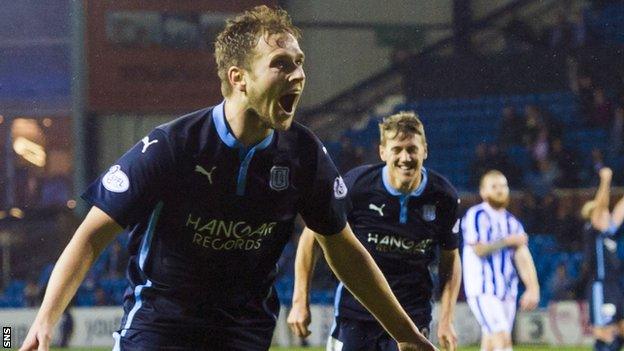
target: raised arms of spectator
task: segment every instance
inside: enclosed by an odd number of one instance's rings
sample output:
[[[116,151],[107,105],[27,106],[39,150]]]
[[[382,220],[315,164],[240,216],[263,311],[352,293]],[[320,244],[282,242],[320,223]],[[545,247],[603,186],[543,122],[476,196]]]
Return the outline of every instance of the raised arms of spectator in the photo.
[[[592,212],[591,219],[592,226],[598,230],[603,232],[609,229],[611,219],[609,212],[610,190],[612,175],[612,170],[606,167],[599,170],[600,183],[596,195],[594,199],[595,207]]]
[[[292,301],[292,306],[287,319],[288,324],[292,332],[299,337],[305,338],[311,334],[308,327],[311,322],[311,317],[309,305],[309,295],[311,288],[311,281],[313,276],[314,268],[320,249],[314,237],[315,233],[306,227],[303,231],[299,239],[295,262],[295,274],[294,291]]]
[[[448,351],[454,351],[457,346],[457,336],[453,326],[453,320],[456,302],[461,282],[461,266],[459,252],[458,248],[453,250],[441,250],[439,269],[439,275],[442,288],[442,293],[440,303],[439,321],[437,335],[441,345]]]
[[[32,350],[44,351],[49,349],[53,328],[76,292],[91,266],[103,250],[122,229],[111,217],[96,207],[92,207],[90,211],[73,236],[71,240],[61,255],[55,266],[51,275],[41,307],[20,349],[21,351]]]
[[[520,305],[523,310],[531,310],[537,307],[540,299],[540,289],[536,271],[533,260],[527,245],[522,245],[515,250],[514,257],[515,265],[520,277],[526,288],[526,289],[520,299]]]
[[[352,232],[348,224],[341,232],[335,235],[324,236],[319,234],[315,234],[316,239],[323,250],[326,260],[336,275],[359,301],[377,318],[380,323],[398,343],[400,350],[437,350],[434,346],[423,336],[400,305],[390,288],[384,276],[370,255]]]

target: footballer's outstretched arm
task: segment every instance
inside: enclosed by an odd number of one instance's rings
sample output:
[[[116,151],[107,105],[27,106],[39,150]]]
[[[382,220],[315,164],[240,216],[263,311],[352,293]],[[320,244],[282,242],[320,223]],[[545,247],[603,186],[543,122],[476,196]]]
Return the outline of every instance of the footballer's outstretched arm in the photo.
[[[399,303],[382,273],[368,252],[356,238],[348,224],[339,234],[325,236],[318,234],[314,235],[323,250],[326,260],[336,275],[356,298],[377,318],[380,323],[397,342],[402,350],[435,350],[436,348],[423,336]]]
[[[104,249],[122,229],[111,217],[97,207],[92,207],[84,220],[78,228],[57,262],[50,277],[42,304],[20,350],[23,351],[30,350],[48,351],[53,328],[76,292],[83,279],[93,263]]]
[[[534,263],[527,245],[522,245],[515,250],[514,257],[515,265],[520,277],[526,288],[526,289],[520,299],[520,305],[523,310],[531,310],[537,307],[540,299],[540,288]]]
[[[597,192],[594,199],[595,206],[591,216],[591,223],[593,227],[601,231],[607,231],[610,225],[609,203],[610,201],[610,189],[612,177],[612,170],[606,167],[599,170],[599,175],[600,181]]]
[[[299,239],[295,262],[295,275],[294,290],[292,300],[292,306],[287,319],[288,324],[292,332],[299,337],[304,338],[311,334],[308,328],[311,321],[309,302],[309,295],[315,264],[317,260],[320,249],[316,242],[313,231],[306,227],[303,231]]]
[[[621,226],[624,221],[624,196],[622,196],[622,197],[616,204],[613,210],[611,218],[613,224],[617,229]]]
[[[442,249],[440,257],[439,270],[439,274],[442,291],[440,302],[440,306],[438,330],[438,339],[445,349],[452,351],[456,349],[457,345],[457,336],[453,327],[453,320],[455,307],[461,283],[461,266],[459,253],[459,249],[449,250]]]

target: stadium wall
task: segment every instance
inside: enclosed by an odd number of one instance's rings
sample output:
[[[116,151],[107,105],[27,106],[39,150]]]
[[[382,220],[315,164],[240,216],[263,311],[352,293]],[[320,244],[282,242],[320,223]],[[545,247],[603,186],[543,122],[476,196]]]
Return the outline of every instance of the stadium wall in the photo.
[[[573,301],[551,303],[547,309],[531,312],[518,312],[514,332],[515,342],[525,344],[546,344],[564,346],[592,345],[591,334],[587,322],[587,304]],[[118,307],[92,307],[88,308],[73,308],[71,312],[74,320],[74,331],[70,343],[71,347],[107,347],[113,344],[112,333],[119,327],[122,316],[122,309]],[[459,338],[459,345],[476,345],[480,339],[480,328],[466,303],[458,303],[455,315],[455,328]],[[308,340],[310,346],[324,346],[333,322],[333,307],[329,305],[311,305],[312,317],[311,334]],[[25,337],[29,327],[36,315],[37,309],[1,309],[0,316],[3,326],[12,326],[13,342],[19,346]],[[286,321],[288,307],[282,306],[273,341],[274,346],[298,346],[299,342],[289,330]],[[431,330],[431,339],[436,342],[435,331],[437,327],[434,320]],[[54,342],[58,342],[60,335],[58,325],[54,334]],[[437,305],[432,315],[437,316]]]
[[[371,0],[358,1],[355,7],[353,2],[345,1],[320,0],[315,2],[297,0],[288,2],[288,9],[294,21],[298,23],[314,23],[313,27],[304,24],[301,45],[306,54],[306,71],[307,77],[306,90],[301,102],[302,106],[315,106],[388,67],[391,62],[392,48],[380,44],[374,25],[411,25],[450,24],[452,20],[452,1],[446,0],[442,1],[404,0],[394,1],[391,6],[387,2]],[[436,30],[422,33],[420,45],[431,43],[451,34],[450,30]],[[349,24],[368,24],[368,29],[355,26],[351,28],[327,25],[332,23],[344,25]]]

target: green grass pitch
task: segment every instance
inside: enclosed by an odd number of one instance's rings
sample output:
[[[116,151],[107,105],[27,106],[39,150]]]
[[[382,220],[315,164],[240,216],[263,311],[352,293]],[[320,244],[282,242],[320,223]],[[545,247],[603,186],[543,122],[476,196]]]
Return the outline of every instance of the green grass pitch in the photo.
[[[586,351],[591,350],[591,348],[575,347],[566,347],[532,346],[515,346],[513,351],[526,351],[549,350],[555,350],[578,351]],[[312,348],[314,347],[306,348],[292,348],[272,347],[269,351],[324,351],[326,348]],[[110,351],[110,348],[95,348],[97,349],[89,348],[52,348],[51,351]],[[477,351],[480,349],[477,347],[468,347],[464,348],[459,348],[459,351]]]

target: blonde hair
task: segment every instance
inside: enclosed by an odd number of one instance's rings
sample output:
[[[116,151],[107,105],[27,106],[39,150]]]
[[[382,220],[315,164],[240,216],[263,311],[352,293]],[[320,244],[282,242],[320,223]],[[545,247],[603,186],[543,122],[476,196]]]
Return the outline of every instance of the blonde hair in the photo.
[[[592,200],[587,202],[582,206],[581,211],[581,216],[584,220],[588,220],[591,219],[592,214],[596,207],[596,202]]]
[[[487,171],[485,174],[484,173],[481,177],[480,182],[480,188],[483,188],[485,183],[486,179],[496,176],[500,176],[505,177],[505,175],[500,171],[495,169]]]
[[[278,8],[270,8],[264,5],[260,5],[246,11],[232,19],[227,20],[225,28],[219,33],[215,42],[215,58],[219,77],[221,81],[221,91],[224,96],[228,96],[233,92],[227,76],[228,69],[233,66],[241,67],[249,69],[250,58],[253,50],[257,44],[260,37],[267,35],[282,33],[290,33],[298,40],[301,36],[300,30],[292,24],[290,17],[285,10]]]
[[[425,146],[427,143],[423,124],[416,113],[412,111],[402,111],[400,112],[385,118],[383,120],[379,125],[380,137],[380,144],[384,146],[388,139],[393,139],[399,136],[403,139],[415,134],[421,136]]]

